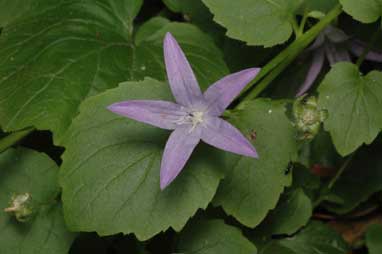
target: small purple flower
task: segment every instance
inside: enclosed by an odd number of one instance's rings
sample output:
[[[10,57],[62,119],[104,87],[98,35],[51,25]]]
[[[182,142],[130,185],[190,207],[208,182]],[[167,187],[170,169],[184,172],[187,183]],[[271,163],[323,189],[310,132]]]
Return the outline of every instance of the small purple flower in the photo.
[[[259,72],[258,68],[247,69],[227,76],[210,86],[203,95],[201,91],[192,69],[180,47],[171,34],[167,33],[164,40],[164,56],[169,84],[176,101],[176,103],[165,101],[143,100],[134,100],[115,103],[107,108],[113,112],[160,128],[173,130],[166,144],[161,164],[160,179],[160,186],[162,190],[172,182],[184,167],[192,152],[200,140],[215,147],[231,152],[251,157],[258,158],[257,152],[250,142],[233,126],[219,117],[238,94]]]
[[[314,42],[306,51],[313,51],[313,56],[312,63],[304,82],[299,89],[296,95],[297,97],[302,95],[307,92],[314,83],[321,71],[326,57],[331,66],[339,62],[351,62],[351,57],[349,51],[354,55],[358,57],[362,55],[367,45],[358,40],[352,39],[341,30],[333,26],[328,26],[325,30],[321,32]],[[365,57],[366,60],[377,62],[382,62],[382,54],[371,50]]]

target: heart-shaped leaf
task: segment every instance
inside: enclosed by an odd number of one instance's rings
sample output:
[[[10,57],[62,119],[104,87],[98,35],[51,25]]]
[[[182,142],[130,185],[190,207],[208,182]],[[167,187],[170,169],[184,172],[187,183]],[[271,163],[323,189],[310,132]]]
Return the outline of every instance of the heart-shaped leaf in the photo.
[[[291,177],[287,171],[288,163],[297,156],[296,133],[291,123],[285,114],[285,103],[263,99],[259,99],[248,103],[240,109],[234,112],[230,119],[233,123],[236,126],[251,139],[255,139],[254,143],[259,155],[259,159],[230,155],[228,171],[226,176],[219,188],[218,192],[214,200],[214,204],[221,205],[228,214],[232,215],[243,224],[249,227],[253,227],[259,224],[264,218],[270,209],[274,208],[285,186],[290,185]]]
[[[362,76],[357,66],[350,63],[337,63],[326,76],[319,88],[319,106],[328,111],[329,115],[324,124],[325,129],[330,132],[334,144],[338,152],[344,156],[351,153],[364,143],[369,144],[374,140],[382,128],[382,115],[380,111],[382,107],[382,73],[378,71],[371,71],[367,76]]]
[[[228,0],[202,0],[214,15],[214,20],[218,23],[227,28],[227,35],[232,38],[244,41],[251,45],[260,45],[268,47],[285,42],[291,35],[293,31],[292,25],[294,21],[296,13],[303,0],[291,0],[287,1],[283,0],[238,0],[234,1]]]
[[[244,254],[256,254],[257,252],[256,247],[247,239],[243,235],[239,229],[225,224],[222,220],[208,220],[204,221],[200,221],[191,224],[185,228],[180,235],[179,244],[177,249],[179,253],[190,254],[216,254],[214,253],[227,254],[237,253]]]
[[[132,22],[142,6],[142,0],[76,0],[66,1],[36,0],[42,8],[33,9],[25,18],[21,18],[4,27],[0,40],[0,77],[0,125],[6,131],[12,131],[31,126],[45,130],[51,130],[54,135],[54,142],[58,143],[74,117],[78,112],[78,107],[84,98],[116,86],[120,82],[128,80],[142,80],[146,75],[162,80],[166,80],[163,61],[162,39],[165,32],[170,31],[179,41],[190,61],[202,86],[205,87],[225,74],[227,70],[220,52],[209,37],[191,24],[172,23],[155,32],[155,35],[148,40],[134,40],[135,30]]]
[[[16,253],[25,254],[35,253],[48,254],[56,253],[59,254],[67,254],[74,236],[74,234],[68,232],[64,223],[61,207],[56,200],[59,190],[57,179],[58,167],[48,156],[28,149],[10,149],[0,154],[0,226],[1,230],[0,245],[0,253],[5,254],[12,254]],[[32,209],[33,213],[28,221],[24,222],[19,222],[12,215],[3,212],[3,209],[10,206],[11,196],[28,194],[33,203]]]
[[[171,227],[177,231],[181,230],[191,216],[200,208],[205,208],[214,196],[223,172],[221,172],[224,153],[212,148],[199,147],[181,173],[173,183],[162,192],[159,187],[160,163],[161,157],[169,132],[140,123],[117,115],[107,110],[106,106],[119,101],[137,99],[150,99],[171,100],[171,94],[167,84],[150,79],[146,79],[141,82],[128,82],[85,101],[81,107],[81,113],[74,121],[64,139],[66,150],[63,156],[63,164],[61,170],[61,184],[63,191],[62,196],[66,221],[70,229],[77,231],[95,231],[102,235],[107,235],[122,232],[126,234],[133,233],[141,240],[146,240],[158,233]]]

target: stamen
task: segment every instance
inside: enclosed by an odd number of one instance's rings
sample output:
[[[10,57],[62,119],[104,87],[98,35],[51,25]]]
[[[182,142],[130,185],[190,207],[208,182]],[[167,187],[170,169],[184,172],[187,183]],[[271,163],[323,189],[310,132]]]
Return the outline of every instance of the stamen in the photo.
[[[194,111],[196,112],[191,112],[187,115],[181,117],[177,120],[173,122],[179,125],[187,124],[191,124],[192,126],[189,132],[192,132],[198,125],[204,121],[204,113],[206,112],[198,111]]]

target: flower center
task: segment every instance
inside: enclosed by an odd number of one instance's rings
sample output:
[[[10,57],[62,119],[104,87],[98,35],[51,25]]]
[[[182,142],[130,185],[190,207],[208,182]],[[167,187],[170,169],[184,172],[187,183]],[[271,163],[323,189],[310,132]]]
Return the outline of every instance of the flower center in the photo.
[[[190,130],[191,133],[198,125],[204,121],[204,116],[205,112],[201,111],[193,111],[184,116],[183,116],[175,122],[180,125],[185,124],[191,124],[192,126]]]
[[[199,124],[203,122],[204,118],[204,112],[202,112],[196,111],[198,112],[194,112],[190,113],[191,122],[193,126],[193,128]]]

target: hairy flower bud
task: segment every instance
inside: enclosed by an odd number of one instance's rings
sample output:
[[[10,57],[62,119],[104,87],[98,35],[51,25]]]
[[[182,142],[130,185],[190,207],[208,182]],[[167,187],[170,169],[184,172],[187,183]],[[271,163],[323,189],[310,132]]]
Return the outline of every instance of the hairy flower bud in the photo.
[[[16,219],[20,222],[24,222],[28,221],[31,217],[33,213],[32,204],[32,199],[30,194],[28,193],[25,193],[21,194],[16,194],[12,195],[9,207],[4,209],[4,211],[11,214],[15,216]]]
[[[293,113],[296,127],[299,133],[299,139],[308,140],[312,140],[318,132],[320,128],[321,123],[327,118],[327,112],[319,108],[317,102],[317,98],[312,96],[307,98],[306,99],[306,95],[301,97],[297,98],[293,105]]]

